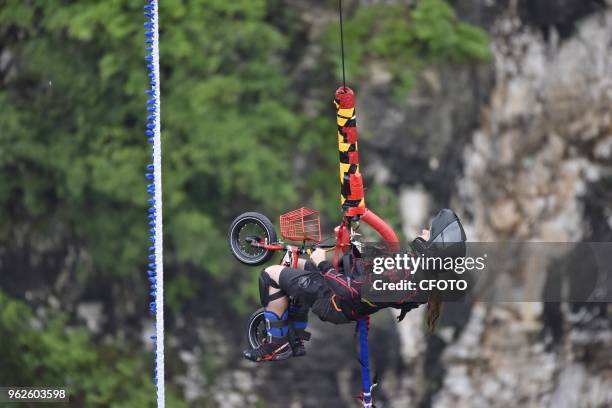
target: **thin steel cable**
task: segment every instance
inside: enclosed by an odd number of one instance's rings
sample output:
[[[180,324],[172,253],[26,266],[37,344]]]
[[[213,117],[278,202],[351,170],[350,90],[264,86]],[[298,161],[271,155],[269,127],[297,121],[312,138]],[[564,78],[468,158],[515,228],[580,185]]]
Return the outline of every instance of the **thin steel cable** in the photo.
[[[341,58],[342,64],[342,70],[343,88],[346,88],[345,61],[344,41],[343,30],[343,23],[342,4],[342,0],[338,0],[340,31]]]

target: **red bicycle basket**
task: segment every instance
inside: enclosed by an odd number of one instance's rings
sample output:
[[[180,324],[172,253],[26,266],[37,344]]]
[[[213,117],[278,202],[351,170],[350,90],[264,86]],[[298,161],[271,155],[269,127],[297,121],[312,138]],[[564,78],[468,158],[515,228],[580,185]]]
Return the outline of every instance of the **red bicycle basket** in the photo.
[[[302,208],[286,213],[280,216],[281,234],[285,239],[293,241],[309,241],[320,242],[321,238],[320,227],[320,219],[319,212],[303,207]]]

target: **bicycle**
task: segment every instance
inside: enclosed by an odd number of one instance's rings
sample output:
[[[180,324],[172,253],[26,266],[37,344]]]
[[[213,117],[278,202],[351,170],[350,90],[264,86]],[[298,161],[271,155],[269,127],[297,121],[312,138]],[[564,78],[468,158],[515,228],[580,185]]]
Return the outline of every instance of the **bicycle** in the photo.
[[[233,221],[229,228],[228,239],[232,253],[237,260],[246,265],[255,266],[268,262],[276,252],[284,252],[285,255],[279,264],[293,268],[298,268],[298,260],[301,255],[310,254],[315,248],[332,249],[338,245],[343,246],[342,241],[337,238],[334,244],[321,244],[320,221],[319,212],[303,207],[280,216],[281,235],[285,239],[291,241],[301,241],[300,245],[293,245],[277,239],[275,227],[268,217],[258,212],[247,212],[240,215]],[[247,340],[251,348],[259,347],[268,334],[264,314],[264,308],[259,308],[249,317],[247,327]],[[292,305],[296,303],[296,299],[290,298],[289,300]],[[286,352],[291,354],[291,349]]]

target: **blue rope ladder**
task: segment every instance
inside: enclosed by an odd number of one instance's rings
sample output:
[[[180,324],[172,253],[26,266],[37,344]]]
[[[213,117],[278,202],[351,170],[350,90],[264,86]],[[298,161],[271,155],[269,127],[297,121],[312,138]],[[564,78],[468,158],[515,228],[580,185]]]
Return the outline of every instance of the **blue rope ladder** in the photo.
[[[164,356],[163,273],[163,248],[161,164],[160,90],[159,75],[159,45],[158,0],[149,0],[144,7],[146,56],[145,57],[150,86],[145,92],[148,96],[147,105],[147,121],[145,133],[151,146],[151,163],[147,165],[145,176],[150,182],[147,186],[147,191],[150,196],[149,200],[148,219],[151,245],[149,249],[147,274],[150,285],[150,295],[152,300],[149,304],[150,312],[155,316],[154,333],[151,337],[154,345],[155,355],[154,381],[156,386],[157,396],[157,408],[165,407]]]

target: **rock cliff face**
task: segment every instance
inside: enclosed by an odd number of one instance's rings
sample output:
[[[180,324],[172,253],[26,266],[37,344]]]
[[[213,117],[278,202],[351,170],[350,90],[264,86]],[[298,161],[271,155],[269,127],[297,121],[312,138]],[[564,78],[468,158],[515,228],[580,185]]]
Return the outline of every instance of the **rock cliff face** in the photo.
[[[374,178],[384,174],[400,193],[405,232],[414,234],[429,214],[442,205],[452,205],[467,222],[469,240],[609,241],[612,224],[612,203],[610,190],[612,139],[611,115],[612,77],[612,16],[609,4],[601,2],[478,2],[472,9],[459,0],[457,8],[488,29],[492,39],[493,60],[490,67],[446,67],[425,72],[423,84],[411,96],[406,108],[379,111],[385,91],[374,79],[365,87],[363,115],[378,137],[366,148],[377,151],[377,164],[368,168]],[[411,405],[456,406],[609,406],[612,402],[612,336],[608,305],[588,305],[523,303],[519,304],[477,304],[464,310],[446,310],[439,335],[424,341],[406,326],[399,327],[400,339],[431,358],[425,360],[402,348],[403,364],[414,367],[415,379],[399,381],[404,385],[395,389],[394,401],[411,401]]]
[[[609,51],[612,38],[612,13],[603,9],[574,23],[574,29],[568,33],[567,20],[558,29],[548,26],[543,31],[525,24],[519,15],[510,10],[498,18],[492,29],[495,72],[495,83],[489,104],[484,108],[482,121],[471,142],[464,150],[464,173],[458,185],[458,195],[463,211],[473,219],[473,239],[488,240],[512,239],[565,242],[608,239],[612,222],[609,200],[594,210],[593,195],[603,194],[611,173],[612,130],[611,126],[612,60]],[[528,303],[505,305],[476,305],[462,335],[445,350],[442,360],[447,372],[441,390],[434,398],[435,405],[484,406],[506,406],[519,403],[534,406],[608,406],[612,401],[612,372],[609,364],[612,347],[612,334],[604,307]],[[553,315],[561,332],[554,338],[546,323],[551,321]]]
[[[611,116],[609,108],[612,89],[612,59],[608,51],[611,38],[611,13],[603,12],[580,21],[571,37],[562,40],[554,30],[546,38],[542,33],[521,25],[521,21],[511,14],[500,17],[493,30],[496,84],[489,105],[485,107],[481,126],[474,134],[472,142],[464,151],[465,171],[458,190],[461,201],[473,215],[478,239],[521,238],[549,241],[576,241],[590,238],[588,216],[584,210],[584,198],[590,189],[610,176],[610,156],[612,145],[610,132]]]

